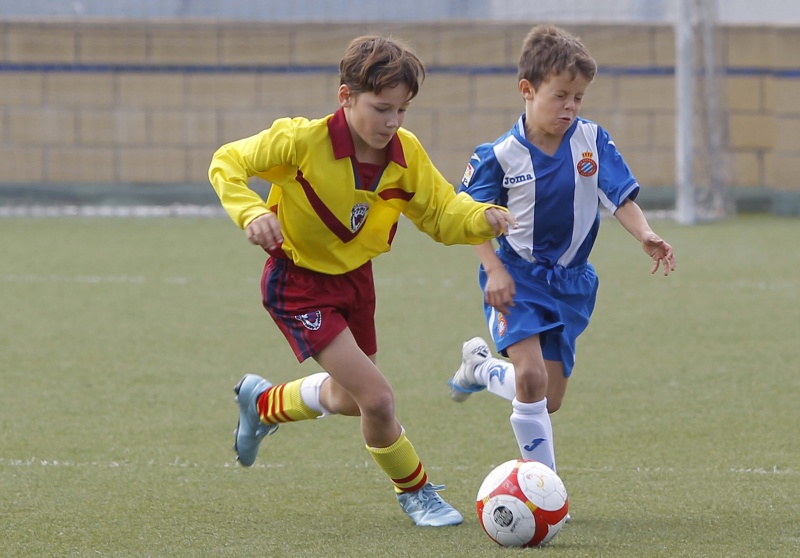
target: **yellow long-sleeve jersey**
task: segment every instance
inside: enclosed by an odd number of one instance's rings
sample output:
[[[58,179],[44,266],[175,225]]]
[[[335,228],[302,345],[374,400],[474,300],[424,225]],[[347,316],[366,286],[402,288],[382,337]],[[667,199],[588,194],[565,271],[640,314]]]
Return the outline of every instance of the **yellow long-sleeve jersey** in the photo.
[[[355,150],[343,109],[315,121],[300,117],[278,119],[267,129],[254,136],[223,145],[214,155],[209,168],[209,178],[225,210],[242,230],[253,220],[271,210],[275,212],[281,224],[284,240],[281,249],[296,265],[322,273],[336,275],[356,269],[378,255],[389,250],[399,217],[403,213],[421,230],[443,244],[478,244],[495,236],[483,213],[490,205],[476,202],[466,194],[456,194],[452,185],[440,174],[415,136],[401,127],[390,142],[385,164],[373,184],[361,184],[356,169]],[[267,200],[248,187],[248,177],[258,176],[272,184]]]

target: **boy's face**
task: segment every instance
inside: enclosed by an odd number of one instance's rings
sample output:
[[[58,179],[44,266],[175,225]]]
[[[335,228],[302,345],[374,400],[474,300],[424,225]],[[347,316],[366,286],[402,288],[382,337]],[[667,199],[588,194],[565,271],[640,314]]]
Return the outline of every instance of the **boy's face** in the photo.
[[[368,154],[376,151],[382,153],[403,122],[409,102],[410,91],[408,85],[400,84],[394,87],[384,88],[378,95],[372,92],[352,93],[347,85],[341,85],[339,91],[339,100],[345,111],[357,154]]]
[[[568,72],[562,72],[551,76],[543,82],[536,91],[528,80],[521,80],[519,84],[519,90],[525,100],[526,110],[526,124],[528,128],[537,133],[561,138],[572,124],[579,113],[584,95],[590,83],[586,78],[579,74],[573,79]]]

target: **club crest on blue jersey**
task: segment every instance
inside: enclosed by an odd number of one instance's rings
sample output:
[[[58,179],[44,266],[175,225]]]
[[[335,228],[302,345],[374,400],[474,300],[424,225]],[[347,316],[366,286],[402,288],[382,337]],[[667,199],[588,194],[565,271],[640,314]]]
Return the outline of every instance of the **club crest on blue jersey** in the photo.
[[[316,331],[321,327],[322,317],[320,311],[315,311],[300,315],[293,316],[295,319],[299,321],[309,330]]]
[[[350,221],[350,226],[351,232],[356,232],[360,229],[364,222],[369,208],[369,205],[365,203],[359,203],[352,207]]]
[[[579,161],[576,166],[577,170],[580,175],[585,177],[589,177],[593,175],[597,172],[598,168],[598,164],[593,158],[593,153],[589,151],[582,153],[583,158]]]

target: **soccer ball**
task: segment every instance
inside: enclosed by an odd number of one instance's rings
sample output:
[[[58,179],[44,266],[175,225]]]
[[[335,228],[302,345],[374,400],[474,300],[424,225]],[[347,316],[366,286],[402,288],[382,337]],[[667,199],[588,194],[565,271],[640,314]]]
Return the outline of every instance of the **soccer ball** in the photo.
[[[486,476],[477,493],[477,514],[481,525],[489,537],[501,546],[512,547],[535,547],[545,545],[555,537],[564,525],[568,511],[568,496],[563,482],[553,470],[539,462],[521,459],[506,461],[494,469]]]

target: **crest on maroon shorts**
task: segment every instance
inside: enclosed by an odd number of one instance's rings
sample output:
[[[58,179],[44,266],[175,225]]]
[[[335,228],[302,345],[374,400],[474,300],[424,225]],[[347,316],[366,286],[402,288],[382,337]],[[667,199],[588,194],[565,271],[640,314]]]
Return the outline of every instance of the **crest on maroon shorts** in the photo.
[[[318,330],[321,326],[322,318],[320,311],[315,311],[300,315],[293,316],[298,320],[308,329],[314,331]]]

